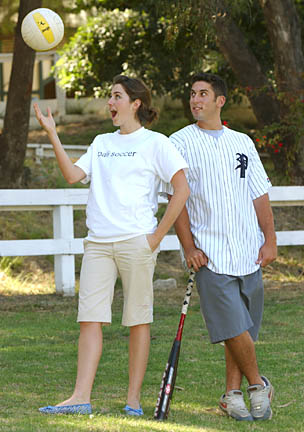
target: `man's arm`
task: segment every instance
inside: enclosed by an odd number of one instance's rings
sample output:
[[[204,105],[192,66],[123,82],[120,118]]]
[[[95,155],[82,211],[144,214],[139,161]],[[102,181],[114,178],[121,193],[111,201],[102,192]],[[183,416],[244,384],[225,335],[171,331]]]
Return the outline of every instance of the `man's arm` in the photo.
[[[188,267],[189,268],[193,267],[196,272],[199,268],[207,264],[208,259],[202,250],[198,249],[195,245],[192,234],[190,228],[190,222],[188,212],[185,205],[174,224],[175,230],[181,244],[184,250],[185,259]],[[168,200],[171,200],[172,196],[168,194]]]
[[[277,250],[276,237],[274,225],[273,215],[269,200],[268,194],[267,193],[252,201],[253,203],[258,220],[258,222],[264,235],[265,241],[263,245],[260,249],[258,258],[256,262],[257,264],[261,264],[262,268],[266,266],[275,260],[277,256]]]

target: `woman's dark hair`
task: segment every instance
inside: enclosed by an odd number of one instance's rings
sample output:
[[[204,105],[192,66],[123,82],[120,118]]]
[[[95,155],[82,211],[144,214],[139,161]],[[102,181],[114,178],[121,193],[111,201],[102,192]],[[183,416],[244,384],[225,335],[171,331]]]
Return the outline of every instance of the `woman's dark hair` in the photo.
[[[222,78],[217,75],[209,73],[200,72],[191,77],[191,84],[193,85],[195,82],[200,81],[208,82],[211,86],[214,92],[216,97],[224,95],[227,99],[227,87],[225,82]]]
[[[156,119],[158,115],[157,111],[151,105],[151,94],[148,88],[140,79],[136,78],[131,78],[127,76],[123,75],[116,75],[113,80],[113,84],[120,84],[124,89],[132,102],[138,99],[141,101],[141,105],[139,107],[136,112],[136,116],[139,121],[141,125],[148,125],[152,123]]]

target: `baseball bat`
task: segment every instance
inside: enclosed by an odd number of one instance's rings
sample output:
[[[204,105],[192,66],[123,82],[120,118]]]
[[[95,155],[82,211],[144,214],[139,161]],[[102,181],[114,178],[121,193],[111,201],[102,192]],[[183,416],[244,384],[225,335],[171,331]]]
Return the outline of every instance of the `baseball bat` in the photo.
[[[168,361],[163,375],[156,405],[154,415],[154,419],[159,420],[165,420],[168,416],[169,408],[174,389],[177,371],[181,342],[185,319],[192,291],[195,276],[195,272],[192,268],[189,275],[188,282],[182,308],[181,315],[176,336],[172,346]]]

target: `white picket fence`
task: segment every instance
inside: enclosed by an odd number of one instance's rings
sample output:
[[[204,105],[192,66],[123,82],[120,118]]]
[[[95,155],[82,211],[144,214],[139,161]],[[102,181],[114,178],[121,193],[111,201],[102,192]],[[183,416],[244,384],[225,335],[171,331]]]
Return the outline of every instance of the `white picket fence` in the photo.
[[[69,188],[71,189],[45,189],[11,190],[0,190],[0,211],[53,211],[53,239],[17,240],[0,240],[0,256],[23,256],[54,255],[54,265],[56,292],[68,296],[73,296],[75,292],[75,254],[83,254],[83,238],[74,238],[74,225],[73,210],[85,209],[88,197],[88,189]],[[304,206],[304,186],[271,187],[270,198],[272,206]],[[304,226],[302,231],[283,231],[277,232],[278,246],[304,245]],[[166,235],[160,246],[162,251],[179,250],[179,243],[176,235]],[[159,203],[166,203],[166,199],[159,197]]]

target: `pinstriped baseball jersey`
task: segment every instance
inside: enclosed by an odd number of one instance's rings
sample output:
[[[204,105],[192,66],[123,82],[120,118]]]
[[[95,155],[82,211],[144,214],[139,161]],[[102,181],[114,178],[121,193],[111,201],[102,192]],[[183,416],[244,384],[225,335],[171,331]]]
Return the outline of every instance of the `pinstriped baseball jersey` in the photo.
[[[192,233],[197,247],[204,251],[208,258],[208,268],[216,273],[240,276],[255,272],[260,266],[254,263],[258,257],[258,252],[264,241],[263,234],[259,226],[253,204],[253,200],[267,193],[271,185],[252,140],[248,136],[225,127],[221,130],[209,131],[200,128],[196,124],[192,124],[171,135],[170,139],[183,156],[189,166],[187,177],[191,192],[187,205]],[[163,191],[173,193],[169,185],[164,185]]]

